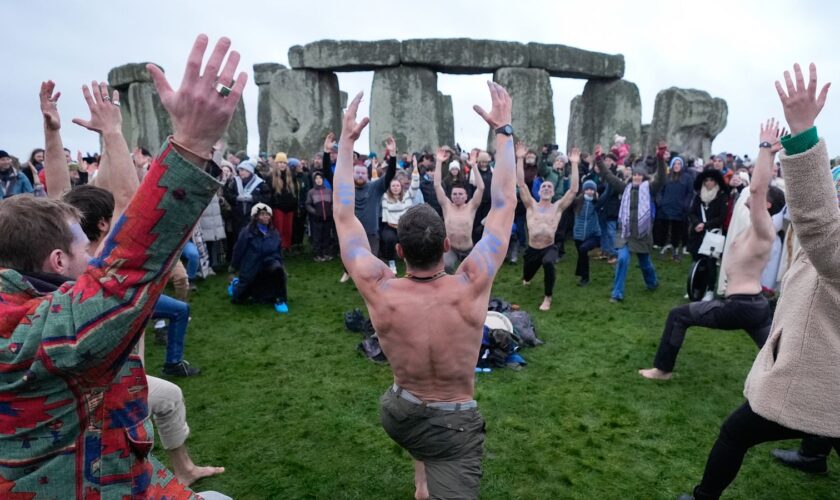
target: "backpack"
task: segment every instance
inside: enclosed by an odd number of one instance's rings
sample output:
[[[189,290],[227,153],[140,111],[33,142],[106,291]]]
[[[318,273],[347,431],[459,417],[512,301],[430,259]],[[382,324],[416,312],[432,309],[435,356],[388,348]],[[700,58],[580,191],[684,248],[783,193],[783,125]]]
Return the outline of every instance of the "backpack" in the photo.
[[[377,335],[371,335],[363,340],[362,342],[357,345],[357,350],[370,360],[382,364],[387,364],[387,358],[382,350]]]
[[[535,327],[530,315],[527,312],[519,310],[520,311],[511,311],[506,314],[513,326],[515,335],[519,338],[524,345],[534,347],[542,344],[545,342],[537,338]]]

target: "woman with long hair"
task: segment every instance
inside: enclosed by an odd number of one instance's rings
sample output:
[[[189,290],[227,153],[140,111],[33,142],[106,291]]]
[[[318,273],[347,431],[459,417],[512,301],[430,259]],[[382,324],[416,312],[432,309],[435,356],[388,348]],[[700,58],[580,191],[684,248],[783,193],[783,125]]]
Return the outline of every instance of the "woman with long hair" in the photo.
[[[396,178],[391,181],[388,189],[382,196],[382,220],[383,224],[380,234],[382,258],[387,260],[389,267],[395,274],[397,273],[395,260],[396,256],[395,246],[398,241],[397,226],[400,218],[413,204],[414,195],[419,188],[419,173],[415,170],[412,174],[410,188],[404,191],[401,181]]]
[[[269,204],[272,209],[273,224],[281,236],[281,244],[284,251],[292,246],[294,221],[299,205],[300,184],[294,173],[289,167],[287,154],[281,152],[276,154],[270,173],[271,198]]]

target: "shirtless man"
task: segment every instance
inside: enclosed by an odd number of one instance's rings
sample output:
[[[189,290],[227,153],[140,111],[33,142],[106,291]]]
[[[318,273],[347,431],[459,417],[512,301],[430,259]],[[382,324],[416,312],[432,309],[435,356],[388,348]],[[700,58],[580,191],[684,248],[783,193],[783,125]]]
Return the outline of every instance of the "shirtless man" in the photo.
[[[540,186],[540,201],[535,202],[525,181],[524,172],[524,158],[528,151],[527,146],[520,142],[516,146],[517,167],[516,171],[520,197],[526,209],[526,217],[528,232],[529,245],[524,254],[523,284],[528,285],[541,265],[544,269],[544,299],[539,308],[543,312],[550,310],[555,280],[555,262],[557,258],[557,247],[554,243],[556,230],[564,210],[570,206],[579,189],[579,176],[580,150],[574,147],[569,155],[572,168],[570,189],[556,202],[552,203],[555,187],[551,181],[544,180]]]
[[[771,178],[771,169],[775,155],[781,149],[779,124],[772,119],[760,128],[760,148],[750,188],[750,199],[746,202],[750,212],[750,226],[738,235],[727,250],[728,254],[725,270],[728,278],[724,299],[706,302],[696,302],[676,307],[669,313],[652,368],[639,370],[640,375],[648,379],[669,380],[672,376],[676,359],[688,328],[694,326],[730,330],[745,329],[759,349],[763,346],[769,333],[772,321],[772,314],[769,304],[761,292],[761,274],[769,259],[776,234],[771,216],[784,208],[784,195],[778,188],[769,186]]]
[[[352,147],[369,120],[355,121],[361,93],[354,98],[344,115],[335,176],[334,213],[343,262],[365,301],[373,324],[394,374],[394,382],[380,399],[380,416],[383,427],[391,438],[410,453],[415,460],[415,498],[478,498],[484,437],[484,423],[474,400],[474,368],[478,355],[492,282],[505,257],[516,203],[513,142],[510,134],[511,100],[505,88],[488,81],[493,105],[489,114],[477,105],[473,108],[496,132],[497,161],[492,188],[492,207],[486,220],[483,235],[453,276],[444,271],[443,254],[451,248],[443,220],[426,204],[411,207],[399,220],[397,254],[406,261],[405,278],[397,278],[386,265],[370,252],[364,229],[353,211]]]
[[[451,191],[451,201],[446,196],[442,183],[443,174],[442,170],[448,151],[442,148],[437,150],[436,159],[436,172],[434,178],[434,186],[436,195],[442,209],[446,230],[446,235],[450,242],[450,249],[444,255],[445,272],[452,273],[459,261],[463,261],[473,247],[472,230],[476,212],[482,200],[482,196],[485,188],[482,176],[475,175],[476,191],[468,203],[466,186],[458,183],[454,184]]]

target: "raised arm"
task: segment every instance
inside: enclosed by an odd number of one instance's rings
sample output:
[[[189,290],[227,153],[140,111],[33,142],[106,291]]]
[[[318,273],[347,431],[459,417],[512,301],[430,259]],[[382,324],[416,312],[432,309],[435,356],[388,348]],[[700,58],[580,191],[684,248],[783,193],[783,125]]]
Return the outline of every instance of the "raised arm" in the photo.
[[[463,273],[468,281],[473,287],[476,293],[485,293],[489,291],[496,273],[502,263],[507,251],[516,203],[516,177],[513,138],[498,132],[495,137],[496,161],[493,181],[491,185],[491,208],[485,222],[483,236],[458,269],[458,273]],[[511,99],[507,91],[500,85],[488,81],[492,104],[490,114],[477,105],[473,108],[488,124],[493,131],[511,122]]]
[[[750,215],[751,225],[756,235],[763,240],[770,241],[774,240],[776,233],[772,219],[766,207],[766,198],[772,174],[772,165],[777,152],[781,149],[780,138],[785,133],[779,131],[779,124],[772,118],[765,123],[761,125],[760,136],[760,145],[755,167],[750,185]]]
[[[786,199],[793,224],[803,250],[812,264],[820,275],[829,279],[840,279],[840,222],[840,213],[824,140],[819,139],[814,126],[815,119],[823,108],[830,84],[826,84],[817,96],[817,76],[815,64],[810,64],[810,77],[807,88],[799,64],[794,66],[795,84],[788,71],[784,73],[787,93],[777,80],[776,85],[791,135],[782,138],[782,145],[785,150],[781,157],[785,175]]]
[[[445,215],[451,204],[451,200],[447,197],[442,185],[443,173],[443,162],[445,161],[446,155],[444,148],[439,148],[436,153],[435,159],[436,161],[434,178],[433,183],[437,200]]]
[[[569,207],[574,200],[579,190],[580,180],[579,170],[580,158],[580,150],[574,146],[569,154],[569,158],[571,165],[571,174],[570,186],[568,190],[558,202],[556,210],[561,211]]]
[[[526,208],[530,208],[534,204],[534,200],[524,179],[524,157],[526,156],[528,149],[524,142],[518,141],[515,148],[516,168],[516,182],[519,189],[520,198]]]
[[[470,210],[477,210],[482,202],[483,194],[486,187],[482,175],[475,168],[470,171],[475,174],[474,184],[475,186],[475,190],[469,202]]]
[[[84,372],[87,380],[99,383],[110,379],[137,342],[163,288],[171,265],[218,186],[217,182],[202,171],[214,142],[220,138],[228,125],[247,79],[242,72],[227,97],[216,91],[212,83],[218,80],[231,82],[240,56],[233,51],[220,76],[218,71],[231,43],[225,37],[219,41],[205,68],[206,80],[199,77],[202,58],[208,42],[206,35],[200,35],[194,44],[180,89],[174,93],[160,71],[152,72],[159,95],[172,120],[174,139],[167,142],[153,164],[142,187],[105,241],[101,254],[93,260],[76,282],[63,285],[41,307],[39,314],[59,327],[50,339],[43,339],[40,356],[50,358],[44,363],[60,370]]]
[[[359,92],[351,102],[344,114],[343,123],[339,144],[333,190],[333,212],[341,253],[342,262],[363,296],[370,292],[375,284],[386,277],[387,266],[372,254],[364,228],[355,215],[355,189],[353,179],[353,149],[355,142],[369,122],[367,116],[356,122],[356,115],[363,93]]]
[[[329,132],[325,138],[323,155],[322,158],[322,167],[326,181],[331,185],[333,184],[333,178],[334,174],[331,165],[331,160],[330,153],[335,143],[335,135],[333,132]]]
[[[51,81],[42,82],[39,95],[41,111],[44,119],[45,147],[44,163],[45,175],[45,186],[49,199],[60,199],[65,193],[71,189],[71,180],[60,134],[60,117],[57,107],[57,103],[62,93],[58,92],[54,93],[55,83]]]
[[[82,91],[92,116],[89,120],[73,119],[73,123],[100,134],[103,144],[103,152],[99,170],[93,184],[111,192],[115,198],[114,220],[118,219],[123,212],[139,186],[139,179],[126,142],[122,134],[122,120],[118,93],[115,89],[110,97],[108,90],[107,83],[92,81],[90,89],[84,84]]]

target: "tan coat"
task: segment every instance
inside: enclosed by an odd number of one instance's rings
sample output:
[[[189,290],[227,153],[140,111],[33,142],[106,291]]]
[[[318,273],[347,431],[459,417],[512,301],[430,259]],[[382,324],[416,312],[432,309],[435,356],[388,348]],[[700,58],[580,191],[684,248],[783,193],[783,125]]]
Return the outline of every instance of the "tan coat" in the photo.
[[[782,291],[768,340],[756,358],[745,385],[744,394],[755,412],[765,418],[790,428],[828,437],[840,437],[840,213],[824,140],[806,152],[791,156],[782,153],[781,160],[786,180],[787,201],[795,230],[801,245],[782,283]]]

